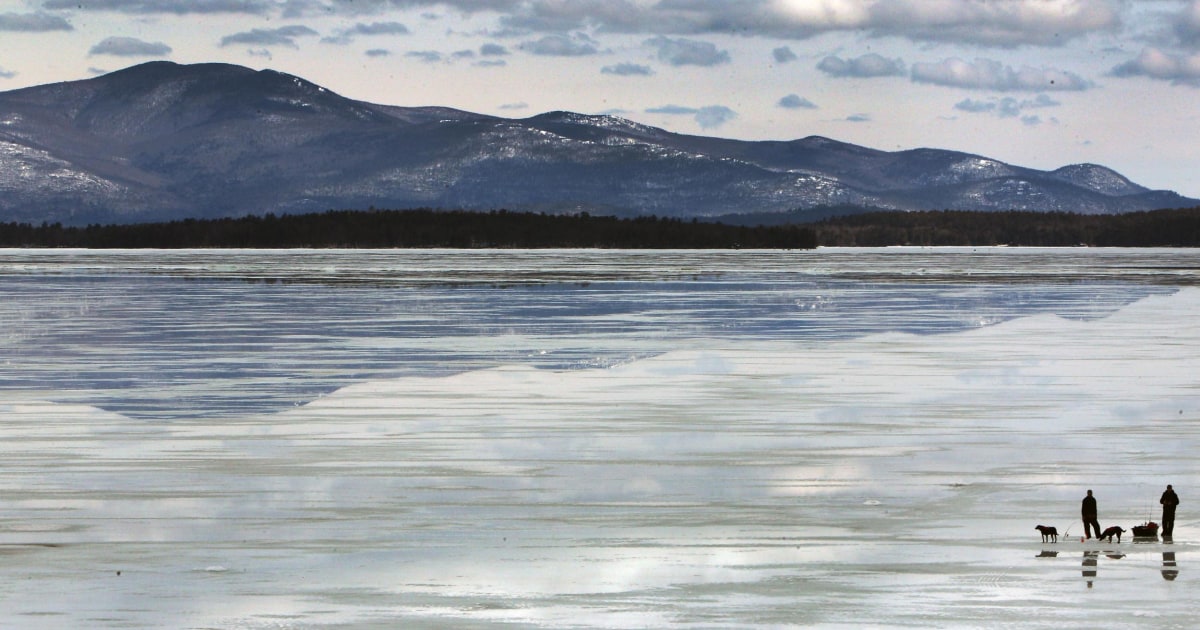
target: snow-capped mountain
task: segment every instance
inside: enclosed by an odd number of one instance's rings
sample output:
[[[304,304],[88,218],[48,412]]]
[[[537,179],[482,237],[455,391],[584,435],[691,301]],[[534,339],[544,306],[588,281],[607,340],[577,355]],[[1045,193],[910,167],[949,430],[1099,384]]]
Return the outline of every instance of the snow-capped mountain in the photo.
[[[1047,172],[1010,165],[976,155],[933,149],[885,152],[815,136],[791,141],[745,141],[676,134],[615,117],[552,112],[525,119],[508,119],[437,107],[404,108],[350,100],[295,76],[232,65],[152,62],[91,79],[0,92],[0,221],[104,223],[345,209],[431,207],[693,217],[780,212],[838,204],[903,209],[1031,210],[1111,213],[1200,204],[1168,191],[1151,191],[1100,165],[1078,164]]]

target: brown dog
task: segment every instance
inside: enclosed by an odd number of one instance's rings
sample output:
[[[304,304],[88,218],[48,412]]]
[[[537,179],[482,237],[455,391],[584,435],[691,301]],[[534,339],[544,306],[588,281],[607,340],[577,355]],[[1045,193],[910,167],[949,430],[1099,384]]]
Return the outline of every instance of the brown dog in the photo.
[[[1108,542],[1112,542],[1113,535],[1117,538],[1117,542],[1120,543],[1121,535],[1126,531],[1118,526],[1112,526],[1107,528],[1098,536],[1098,540],[1107,538]]]
[[[1055,527],[1049,526],[1038,525],[1034,527],[1042,534],[1042,542],[1044,543],[1052,539],[1056,544],[1058,535],[1057,529]]]

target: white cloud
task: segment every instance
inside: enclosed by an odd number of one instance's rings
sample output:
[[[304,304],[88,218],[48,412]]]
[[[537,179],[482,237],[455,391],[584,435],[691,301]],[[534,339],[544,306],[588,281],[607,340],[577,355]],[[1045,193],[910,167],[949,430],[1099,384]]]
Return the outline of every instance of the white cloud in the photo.
[[[828,75],[835,77],[871,78],[903,75],[905,71],[903,61],[899,59],[887,59],[875,53],[870,53],[853,59],[845,59],[835,56],[827,56],[818,63],[817,68]]]
[[[1156,48],[1146,48],[1134,59],[1113,68],[1111,74],[1118,77],[1131,77],[1138,76],[1167,81],[1177,85],[1188,85],[1200,88],[1200,53],[1184,54],[1170,54]]]
[[[645,44],[657,49],[657,55],[660,60],[674,66],[694,65],[699,66],[712,66],[729,63],[732,59],[727,51],[719,49],[712,43],[680,38],[670,38],[663,36],[659,36],[645,41]]]
[[[89,51],[89,56],[98,55],[153,57],[167,56],[173,49],[162,42],[148,42],[130,37],[109,37],[94,45]]]
[[[1026,66],[1016,70],[995,60],[979,59],[969,62],[956,58],[952,58],[935,63],[913,63],[911,77],[914,82],[953,87],[994,91],[1081,91],[1090,88],[1092,84],[1075,73],[1049,68],[1035,68]]]

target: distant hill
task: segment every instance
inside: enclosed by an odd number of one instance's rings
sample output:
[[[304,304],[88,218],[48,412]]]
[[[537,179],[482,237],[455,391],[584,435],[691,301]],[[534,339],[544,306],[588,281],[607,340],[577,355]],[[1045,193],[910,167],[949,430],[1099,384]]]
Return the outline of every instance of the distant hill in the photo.
[[[829,208],[1023,210],[1105,214],[1200,204],[1170,191],[1151,191],[1104,167],[1085,163],[1044,172],[965,153],[932,149],[886,152],[817,137],[786,141],[744,141],[676,134],[615,117],[553,112],[525,119],[507,119],[439,107],[404,108],[350,100],[296,76],[226,64],[181,65],[155,61],[91,79],[0,92],[0,221],[57,222],[73,225],[310,212],[334,208],[413,207],[655,216],[690,219],[732,215],[827,212]]]

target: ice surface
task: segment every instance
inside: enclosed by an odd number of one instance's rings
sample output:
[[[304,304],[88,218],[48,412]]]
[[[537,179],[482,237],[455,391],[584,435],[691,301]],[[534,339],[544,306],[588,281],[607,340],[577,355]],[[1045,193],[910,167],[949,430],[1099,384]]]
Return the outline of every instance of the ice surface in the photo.
[[[770,255],[673,254],[582,269],[609,254],[544,254],[483,275],[482,284],[418,281],[498,260],[433,253],[403,281],[395,263],[382,264],[377,274],[321,261],[325,283],[301,283],[304,270],[285,256],[292,282],[268,284],[243,277],[279,269],[237,263],[213,272],[219,254],[197,254],[184,271],[165,258],[39,260],[26,252],[0,263],[6,351],[0,418],[0,626],[41,628],[696,627],[1191,627],[1196,519],[1189,516],[1200,415],[1200,294],[1195,253],[941,251],[875,251],[805,253],[803,274]],[[210,359],[275,360],[281,373],[321,382],[321,366],[348,364],[399,348],[448,360],[376,372],[294,403],[237,406],[270,376],[204,371]],[[1079,543],[1078,502],[1089,487],[1099,498],[1101,523],[1129,527],[1157,514],[1156,498],[1169,482],[1183,499],[1174,542]],[[72,376],[133,366],[191,360],[199,373],[164,385],[162,398],[128,394],[119,384],[70,387]],[[324,338],[337,316],[397,303],[380,297],[399,292],[424,304],[464,300],[452,312],[472,323],[436,329],[402,308],[386,309],[357,335]],[[228,340],[272,324],[289,332],[232,357]],[[217,317],[237,322],[202,328],[219,350],[208,352],[174,327]],[[232,403],[220,413],[184,413],[210,387]],[[1061,542],[1042,545],[1036,524],[1058,526]],[[528,272],[519,288],[485,288]],[[293,326],[305,313],[319,323],[299,333]],[[36,363],[38,341],[60,349]],[[571,283],[573,273],[596,273],[586,286]],[[536,327],[517,326],[531,312],[544,320]],[[604,356],[594,366],[561,357]],[[88,339],[94,352],[66,351]]]

